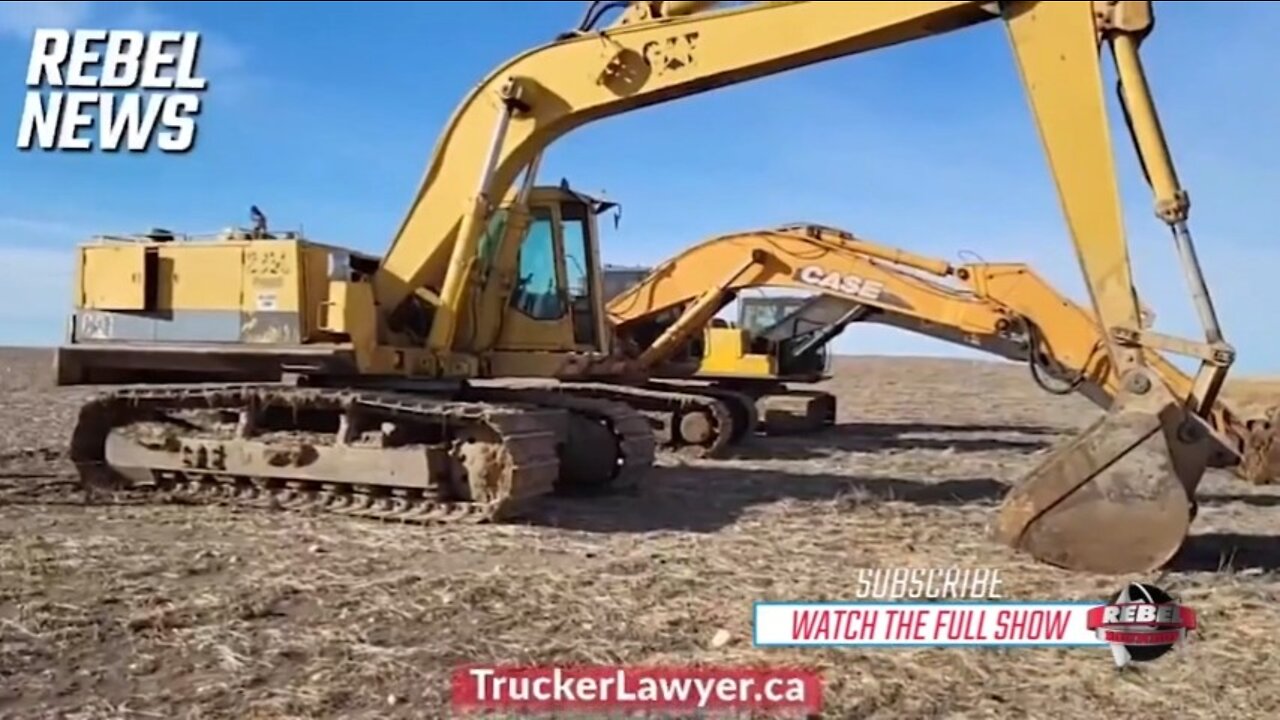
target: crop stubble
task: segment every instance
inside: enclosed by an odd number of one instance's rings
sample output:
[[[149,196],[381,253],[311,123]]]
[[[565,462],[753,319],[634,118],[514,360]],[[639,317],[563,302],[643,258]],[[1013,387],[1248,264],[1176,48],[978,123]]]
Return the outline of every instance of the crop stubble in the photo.
[[[1049,446],[1098,412],[1082,399],[1047,396],[1016,365],[950,360],[841,358],[832,387],[841,397],[840,426],[819,436],[761,439],[727,460],[682,462],[665,456],[638,497],[548,502],[525,524],[468,528],[421,528],[323,516],[119,502],[84,506],[66,485],[70,472],[60,453],[83,389],[52,389],[44,351],[4,350],[0,360],[0,632],[0,717],[108,718],[446,717],[449,671],[457,662],[761,663],[814,665],[825,672],[827,717],[1072,717],[1132,712],[1184,717],[1274,717],[1280,705],[1278,578],[1280,551],[1272,540],[1277,489],[1247,487],[1216,471],[1204,483],[1195,537],[1162,584],[1201,612],[1203,628],[1179,654],[1134,672],[1117,675],[1107,654],[1096,650],[752,650],[750,604],[756,599],[850,599],[859,567],[976,565],[1000,567],[1007,597],[1093,600],[1114,589],[1114,579],[1068,574],[1028,562],[984,541],[984,523],[1003,490]],[[711,642],[719,630],[728,631],[728,643]]]

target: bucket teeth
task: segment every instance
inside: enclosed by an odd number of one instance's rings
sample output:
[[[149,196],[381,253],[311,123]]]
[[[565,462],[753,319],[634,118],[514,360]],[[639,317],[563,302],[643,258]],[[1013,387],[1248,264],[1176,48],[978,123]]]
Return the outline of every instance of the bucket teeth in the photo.
[[[1209,442],[1204,427],[1175,401],[1162,385],[1153,384],[1144,396],[1121,395],[1110,412],[1056,450],[1006,497],[990,529],[994,539],[1052,565],[1074,570],[1106,574],[1127,574],[1151,571],[1167,563],[1183,545],[1192,517],[1192,495],[1207,466]]]

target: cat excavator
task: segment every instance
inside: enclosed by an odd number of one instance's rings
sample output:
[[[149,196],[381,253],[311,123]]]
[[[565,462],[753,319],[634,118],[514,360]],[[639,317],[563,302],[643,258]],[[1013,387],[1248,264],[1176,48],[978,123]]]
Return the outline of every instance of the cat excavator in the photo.
[[[562,488],[601,488],[629,482],[653,462],[654,435],[623,386],[629,371],[608,346],[590,206],[573,193],[536,193],[539,159],[559,137],[594,121],[820,63],[998,21],[1006,29],[1119,387],[1105,417],[1054,452],[1009,494],[993,521],[992,538],[1054,566],[1095,572],[1128,573],[1160,567],[1180,549],[1192,521],[1191,499],[1208,465],[1210,412],[1235,355],[1220,330],[1187,225],[1189,202],[1172,166],[1138,50],[1154,26],[1151,2],[756,2],[720,8],[713,2],[592,2],[578,26],[505,62],[472,88],[446,124],[402,223],[384,254],[373,257],[260,228],[203,241],[169,231],[90,243],[79,250],[71,336],[56,361],[63,383],[103,375],[120,384],[82,406],[69,451],[87,485],[133,481],[149,488],[408,520],[488,521],[512,516],[530,500]],[[1141,328],[1118,192],[1100,62],[1104,47],[1113,57],[1134,143],[1156,199],[1156,214],[1169,228],[1206,330],[1203,342],[1170,339]],[[1202,364],[1189,393],[1175,393],[1147,362],[1147,347],[1192,353]],[[272,381],[221,381],[252,365],[279,376]],[[586,282],[567,281],[571,253]],[[519,377],[562,384],[521,387]]]
[[[1026,364],[1033,382],[1054,396],[1077,392],[1105,410],[1122,390],[1095,319],[1082,307],[1060,293],[1030,267],[1021,263],[970,263],[959,265],[867,240],[841,229],[811,223],[717,236],[694,245],[640,276],[643,268],[629,268],[615,277],[608,313],[620,350],[655,376],[724,384],[756,398],[766,431],[773,413],[790,428],[803,423],[810,430],[833,421],[834,398],[826,393],[788,388],[782,382],[815,382],[824,370],[824,345],[853,324],[880,323]],[[1274,447],[1270,421],[1277,409],[1246,419],[1219,398],[1207,413],[1213,446],[1209,466],[1233,469],[1241,478],[1258,485],[1280,478],[1280,447]],[[713,318],[734,301],[757,300],[751,307],[777,311],[772,322],[745,327],[717,326]],[[1144,362],[1177,397],[1190,397],[1193,381],[1154,349],[1144,348]],[[812,297],[744,298],[742,292],[767,288],[813,293]],[[1151,329],[1155,314],[1144,307],[1143,329]]]

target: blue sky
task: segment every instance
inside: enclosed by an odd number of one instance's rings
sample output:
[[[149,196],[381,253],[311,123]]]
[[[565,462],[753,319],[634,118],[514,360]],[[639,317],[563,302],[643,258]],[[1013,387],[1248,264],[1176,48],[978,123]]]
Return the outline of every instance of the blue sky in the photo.
[[[277,228],[302,228],[314,238],[378,253],[386,247],[416,187],[438,133],[463,93],[501,61],[577,23],[583,2],[376,3],[46,3],[0,2],[0,123],[0,135],[16,138],[32,29],[37,26],[200,30],[206,35],[201,69],[208,80],[196,151],[186,156],[143,156],[0,152],[0,344],[53,344],[60,341],[70,301],[71,246],[91,233],[163,227],[200,233],[247,222],[249,204],[261,206]],[[546,183],[568,175],[582,190],[603,192],[624,205],[620,228],[602,224],[607,261],[653,264],[710,235],[803,220],[840,226],[866,237],[941,258],[1028,262],[1075,300],[1087,298],[1002,28],[996,24],[821,65],[598,122],[574,132],[552,148],[542,168]],[[1280,96],[1276,89],[1280,8],[1274,3],[1233,3],[1216,13],[1204,2],[1158,3],[1156,31],[1143,49],[1178,169],[1193,198],[1192,226],[1226,332],[1239,350],[1239,373],[1280,373],[1280,347],[1271,300],[1280,261],[1273,211],[1280,183]],[[1121,176],[1139,287],[1164,332],[1199,335],[1166,229],[1151,215],[1151,199],[1123,135],[1117,135]],[[889,329],[853,328],[836,343],[842,353],[967,355],[950,346]]]

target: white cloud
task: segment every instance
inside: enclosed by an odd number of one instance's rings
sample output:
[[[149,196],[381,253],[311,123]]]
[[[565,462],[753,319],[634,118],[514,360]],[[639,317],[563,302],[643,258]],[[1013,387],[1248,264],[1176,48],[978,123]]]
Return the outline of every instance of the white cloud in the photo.
[[[147,3],[34,2],[22,1],[0,1],[0,35],[28,41],[36,28],[46,27],[77,28],[91,24],[99,27],[129,29],[145,31],[162,30],[194,30],[187,22],[162,13]],[[210,81],[210,101],[238,103],[249,98],[262,87],[265,80],[258,74],[245,72],[247,65],[247,53],[241,46],[223,35],[201,31],[199,66],[200,74]]]
[[[69,248],[59,249],[0,247],[0,324],[4,329],[0,339],[4,344],[37,345],[54,345],[62,341],[65,334],[66,318],[72,306],[72,293],[74,270],[74,254]]]
[[[209,81],[209,102],[237,104],[248,99],[266,82],[259,74],[245,72],[248,58],[246,51],[239,45],[223,35],[202,30],[199,59],[199,74]],[[145,31],[158,30],[190,29],[184,23],[157,11],[145,3],[139,3],[119,19],[118,26]]]
[[[246,56],[244,50],[226,37],[217,34],[201,31],[200,63],[202,71],[207,74],[211,73],[215,75],[239,71],[244,67]],[[130,7],[129,11],[120,16],[114,24],[119,27],[144,31],[165,30],[188,30],[184,23],[159,12],[146,3],[139,3]]]
[[[28,215],[0,215],[0,254],[9,248],[59,249],[68,248],[94,237],[116,231],[116,220],[95,213],[79,215],[72,222],[58,217],[40,217]]]
[[[16,240],[11,236],[15,234],[24,235],[35,235],[43,238],[72,236],[82,234],[84,229],[75,225],[66,223],[62,221],[12,216],[0,216],[0,231],[11,241]]]
[[[61,342],[65,334],[66,318],[71,309],[74,271],[74,244],[92,234],[89,229],[58,219],[0,215],[0,294],[0,345],[51,345]]]
[[[245,51],[240,47],[223,36],[205,33],[202,40],[202,63],[205,71],[214,74],[223,74],[237,72],[244,68],[246,59]]]
[[[145,31],[163,29],[171,29],[165,27],[164,17],[145,3],[131,4],[128,10],[120,19],[119,23],[120,27]]]
[[[25,41],[29,41],[34,30],[38,28],[56,27],[71,28],[80,25],[87,20],[91,13],[91,2],[68,2],[6,1],[0,3],[0,35],[10,36]]]

